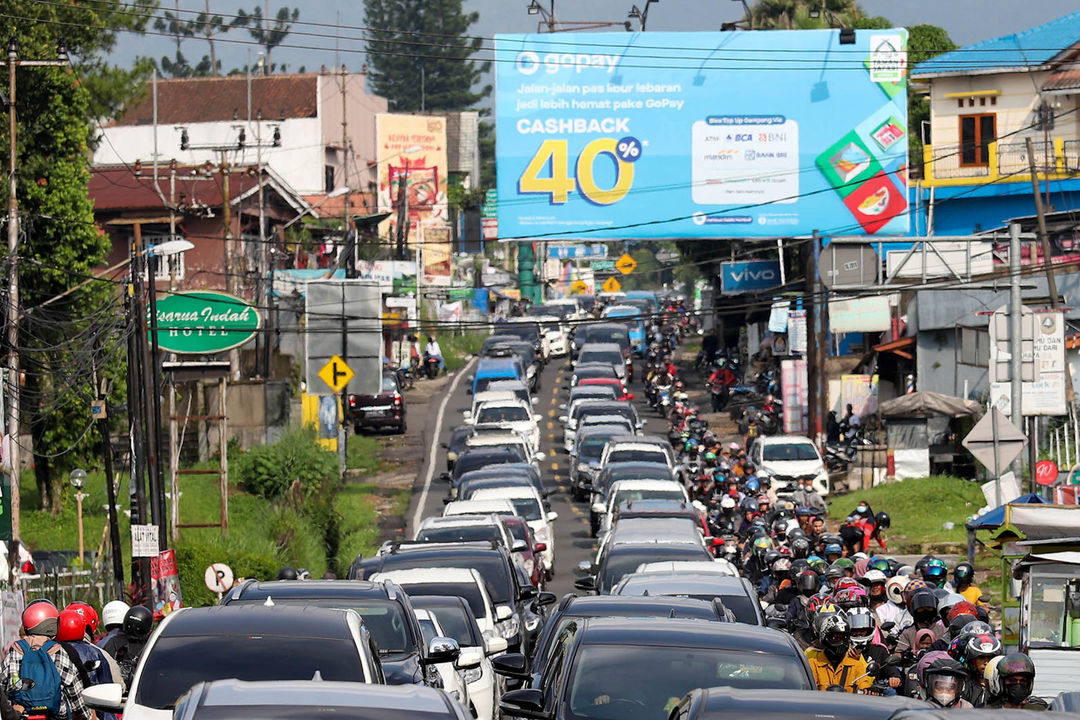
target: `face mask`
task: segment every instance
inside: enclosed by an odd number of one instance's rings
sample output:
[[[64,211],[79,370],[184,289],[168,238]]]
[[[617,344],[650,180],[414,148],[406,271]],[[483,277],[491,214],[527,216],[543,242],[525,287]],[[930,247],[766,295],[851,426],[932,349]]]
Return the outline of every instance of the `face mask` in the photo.
[[[1017,705],[1021,704],[1030,696],[1032,688],[1030,681],[1025,681],[1017,684],[1005,684],[1003,687],[1003,695],[1006,701],[1010,704]]]
[[[952,705],[955,700],[955,691],[941,690],[943,691],[934,691],[933,696],[934,700],[944,707],[948,707]]]
[[[865,513],[868,509],[869,508],[865,505],[860,505],[857,507],[857,511],[861,513]]]
[[[931,682],[932,696],[938,703],[944,707],[949,707],[956,701],[959,682],[955,677],[946,677],[934,677]]]

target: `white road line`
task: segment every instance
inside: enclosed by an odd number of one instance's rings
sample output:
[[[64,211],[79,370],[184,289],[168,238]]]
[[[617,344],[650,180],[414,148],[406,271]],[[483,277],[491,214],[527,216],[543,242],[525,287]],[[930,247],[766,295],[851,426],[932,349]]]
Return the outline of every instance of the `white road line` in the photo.
[[[457,373],[446,392],[439,406],[436,423],[431,442],[427,467],[424,484],[413,515],[412,522],[409,529],[413,532],[419,526],[433,479],[435,463],[445,409],[448,402],[454,393],[460,380],[465,376],[466,372],[477,358],[473,356]]]

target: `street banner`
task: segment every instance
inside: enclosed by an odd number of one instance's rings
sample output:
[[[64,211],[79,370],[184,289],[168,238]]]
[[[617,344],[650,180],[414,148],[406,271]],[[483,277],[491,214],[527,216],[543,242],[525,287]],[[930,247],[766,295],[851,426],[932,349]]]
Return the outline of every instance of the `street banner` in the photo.
[[[818,230],[824,234],[903,235],[909,231],[907,195],[907,31],[901,28],[854,32],[853,43],[842,42],[840,29],[755,32],[684,32],[496,35],[496,118],[499,240],[554,237],[632,239],[796,236]]]
[[[450,226],[446,225],[423,226],[423,245],[421,253],[423,258],[424,286],[450,287],[451,283],[452,272]]]
[[[808,399],[807,364],[806,359],[786,359],[781,361],[781,386],[783,402],[783,428],[785,433],[805,434],[808,430],[808,421],[807,417]]]
[[[155,619],[159,619],[183,607],[178,571],[174,550],[170,549],[161,552],[157,557],[151,558],[150,564],[153,594],[153,602]]]

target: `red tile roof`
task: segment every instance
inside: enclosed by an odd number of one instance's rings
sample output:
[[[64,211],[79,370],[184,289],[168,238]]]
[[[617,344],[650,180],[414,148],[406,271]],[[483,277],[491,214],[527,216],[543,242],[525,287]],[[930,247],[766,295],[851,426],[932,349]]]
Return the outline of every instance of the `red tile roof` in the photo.
[[[235,114],[243,120],[247,117],[248,78],[245,74],[225,77],[158,79],[158,122],[162,125],[233,120]],[[273,120],[281,118],[312,118],[318,115],[318,74],[251,76],[251,113],[253,118],[260,109],[265,120]],[[148,82],[144,93],[139,101],[132,105],[114,122],[118,125],[134,125],[151,124],[153,120],[152,85]]]
[[[1050,74],[1045,81],[1042,90],[1045,91],[1066,91],[1080,89],[1080,67],[1061,69]]]
[[[89,193],[97,211],[146,210],[166,210],[166,206],[155,188],[151,169],[144,167],[137,177],[129,167],[119,166],[92,169],[88,187]],[[192,167],[178,169],[176,180],[176,200],[179,207],[197,205],[220,207],[222,202],[221,176],[216,173],[210,177],[191,175]],[[233,173],[230,177],[230,195],[234,198],[256,186],[258,178],[244,173]],[[158,186],[167,200],[169,194],[169,183],[168,168],[160,168]]]

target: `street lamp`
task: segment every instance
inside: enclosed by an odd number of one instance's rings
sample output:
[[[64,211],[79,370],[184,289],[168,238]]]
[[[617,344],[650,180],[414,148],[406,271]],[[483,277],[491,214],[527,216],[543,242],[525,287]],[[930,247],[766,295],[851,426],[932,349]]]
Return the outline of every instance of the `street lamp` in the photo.
[[[71,484],[76,490],[75,496],[77,504],[78,530],[78,541],[79,561],[81,566],[84,560],[83,508],[82,501],[89,496],[81,491],[85,484],[87,476],[86,471],[78,468],[72,470],[69,474],[69,480]]]

